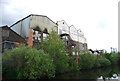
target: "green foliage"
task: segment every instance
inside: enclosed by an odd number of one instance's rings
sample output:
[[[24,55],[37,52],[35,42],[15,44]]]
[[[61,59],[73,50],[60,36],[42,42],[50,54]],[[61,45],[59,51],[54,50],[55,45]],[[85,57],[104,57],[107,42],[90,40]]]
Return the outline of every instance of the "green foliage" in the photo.
[[[102,67],[101,66],[101,65],[99,61],[99,60],[98,56],[95,62],[94,68]]]
[[[2,54],[0,54],[0,75],[2,72]]]
[[[36,46],[38,50],[39,49],[42,49],[47,53],[53,58],[53,62],[56,67],[56,73],[62,73],[67,69],[68,65],[68,61],[69,59],[67,55],[66,56],[67,53],[65,49],[65,45],[64,44],[61,40],[59,36],[58,36],[56,32],[52,31],[46,39],[43,39],[42,43],[40,45]]]
[[[120,65],[120,53],[118,53],[119,60],[118,62]]]
[[[120,60],[120,56],[119,53],[111,53],[110,60],[112,63],[113,64],[118,64],[119,60]]]
[[[101,55],[104,56],[101,58],[97,57],[97,56],[84,51],[81,51],[74,49],[72,51],[80,53],[80,55],[78,59],[78,65],[76,62],[74,56],[69,56],[65,55],[67,54],[64,43],[62,42],[56,32],[52,31],[47,38],[43,39],[41,43],[35,46],[35,48],[30,47],[26,46],[23,45],[18,48],[13,48],[15,49],[5,51],[5,52],[3,55],[3,76],[6,76],[9,80],[9,78],[26,79],[26,78],[31,79],[35,79],[45,77],[49,78],[54,77],[55,73],[62,73],[68,70],[73,71],[77,71],[81,69],[88,69],[100,67],[105,67],[111,65],[111,63],[114,64],[120,63],[120,54],[113,53],[111,54],[107,53],[103,53],[102,51]],[[38,49],[35,49],[36,48]]]
[[[111,53],[104,53],[101,55],[105,58],[106,58],[110,60]]]
[[[14,78],[19,79],[24,79],[26,78],[31,79],[35,79],[40,78],[45,76],[49,78],[54,76],[55,70],[55,68],[53,64],[53,61],[49,55],[44,53],[44,51],[40,50],[36,50],[35,48],[24,46],[22,46],[18,48],[15,48],[11,50],[6,51],[3,55],[3,72],[4,76],[5,76],[9,79],[11,78],[16,79]]]
[[[96,63],[97,57],[95,55],[87,53],[83,53],[85,54],[81,54],[79,57],[79,63],[78,64],[80,68],[81,66],[81,69],[90,69],[94,67]]]
[[[69,65],[68,69],[70,69],[72,71],[76,71],[80,70],[80,68],[77,64],[74,57],[69,56]]]
[[[106,54],[108,53],[104,54],[106,53],[103,54],[102,52],[102,55],[105,55],[101,58],[100,58],[95,55],[87,53],[84,52],[84,53],[79,56],[79,67],[81,67],[81,69],[88,69],[101,67],[105,67],[111,65],[111,64],[110,60],[105,57],[109,57],[109,55],[107,56]]]
[[[99,58],[98,61],[100,65],[100,67],[105,67],[111,65],[111,62],[106,58]]]

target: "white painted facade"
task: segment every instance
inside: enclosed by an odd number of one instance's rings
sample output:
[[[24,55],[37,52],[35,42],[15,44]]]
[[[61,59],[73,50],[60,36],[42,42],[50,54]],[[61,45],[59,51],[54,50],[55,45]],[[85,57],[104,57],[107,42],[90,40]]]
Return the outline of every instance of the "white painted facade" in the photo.
[[[78,35],[78,41],[82,43],[87,43],[87,41],[85,37],[84,38],[84,33],[79,29],[78,31],[77,29]]]
[[[58,27],[58,34],[65,34],[63,33],[69,34],[69,27],[65,21],[63,20],[61,21],[57,21]]]
[[[80,29],[78,30],[74,27],[76,26],[70,25],[72,26],[68,26],[66,22],[63,20],[59,21],[57,21],[58,27],[58,34],[66,34],[64,33],[71,35],[69,36],[73,39],[72,40],[83,43],[87,43],[85,36],[84,38],[84,34]]]

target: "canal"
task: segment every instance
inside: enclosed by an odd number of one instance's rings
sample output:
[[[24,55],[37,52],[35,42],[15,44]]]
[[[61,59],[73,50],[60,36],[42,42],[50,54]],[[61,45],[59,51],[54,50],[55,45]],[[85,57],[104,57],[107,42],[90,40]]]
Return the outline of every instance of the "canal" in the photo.
[[[120,81],[120,66],[116,65],[118,66],[111,66],[104,68],[94,69],[88,70],[84,70],[77,72],[73,72],[65,73],[60,75],[56,75],[55,79],[54,77],[55,80],[58,79],[75,80],[84,81]]]

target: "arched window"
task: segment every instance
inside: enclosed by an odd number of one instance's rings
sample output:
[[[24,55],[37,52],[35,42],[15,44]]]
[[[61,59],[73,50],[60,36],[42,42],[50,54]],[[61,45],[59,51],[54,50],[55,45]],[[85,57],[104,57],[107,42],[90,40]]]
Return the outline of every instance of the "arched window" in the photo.
[[[34,31],[33,35],[33,41],[36,42],[40,42],[41,41],[40,36],[41,38],[41,30],[38,26],[32,30]]]
[[[43,38],[46,38],[48,35],[49,34],[47,28],[45,28],[43,32]]]

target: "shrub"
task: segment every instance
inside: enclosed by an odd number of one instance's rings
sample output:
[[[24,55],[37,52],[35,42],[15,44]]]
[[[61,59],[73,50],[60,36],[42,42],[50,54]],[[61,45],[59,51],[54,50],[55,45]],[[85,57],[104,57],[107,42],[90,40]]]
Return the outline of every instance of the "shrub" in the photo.
[[[70,69],[72,71],[76,71],[80,70],[80,68],[77,64],[74,57],[69,56],[69,65],[68,69]]]
[[[96,68],[101,67],[101,65],[98,59],[100,58],[97,58],[94,66]]]
[[[106,57],[109,61],[110,59],[111,53],[104,53],[105,59]]]
[[[118,63],[120,59],[119,54],[117,53],[111,53],[110,60],[112,64],[118,64]]]
[[[61,73],[65,72],[68,66],[68,63],[69,59],[67,55],[66,56],[67,53],[65,49],[65,45],[64,44],[61,40],[59,36],[58,36],[56,32],[52,31],[46,39],[43,39],[42,43],[41,44],[36,46],[38,50],[39,49],[42,49],[47,53],[53,58],[53,62],[56,68],[55,67],[56,73]]]
[[[6,51],[3,55],[3,72],[5,76],[9,79],[9,78],[24,79],[28,78],[29,79],[35,79],[43,77],[45,77],[45,76],[49,78],[54,76],[55,70],[53,63],[53,61],[49,55],[44,53],[44,51],[40,50],[39,51],[34,48],[29,47],[25,46],[21,46],[21,47]]]
[[[100,67],[103,67],[111,65],[111,62],[106,58],[99,58],[98,61],[100,63]]]
[[[97,57],[95,55],[87,53],[83,53],[85,54],[81,54],[79,57],[79,63],[78,64],[80,68],[81,66],[81,69],[90,69],[94,67],[96,62]]]
[[[119,60],[118,62],[120,65],[120,53],[118,53]]]

